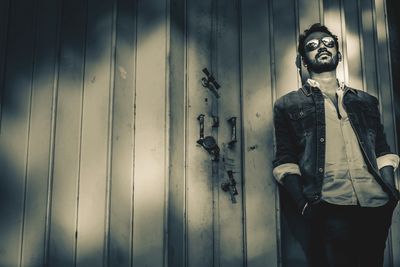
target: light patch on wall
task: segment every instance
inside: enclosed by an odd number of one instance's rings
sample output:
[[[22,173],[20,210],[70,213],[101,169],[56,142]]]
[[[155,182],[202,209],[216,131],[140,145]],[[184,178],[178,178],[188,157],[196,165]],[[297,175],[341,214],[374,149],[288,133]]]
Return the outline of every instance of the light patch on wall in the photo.
[[[0,143],[0,151],[6,155],[7,159],[7,165],[12,163],[12,167],[8,166],[9,169],[14,170],[19,170],[20,174],[26,167],[26,162],[23,160],[21,160],[21,153],[20,149],[16,149],[16,144],[12,142],[4,142],[4,141]],[[7,120],[7,136],[21,136],[21,126],[25,124],[24,118],[21,118],[16,116],[11,120]],[[15,180],[14,179],[14,183],[20,180],[21,179]],[[25,140],[21,140],[21,142],[25,142]],[[17,148],[21,148],[19,144]],[[20,186],[22,185],[17,185]]]
[[[296,59],[296,54],[292,48],[291,50],[286,53],[284,59],[283,57],[283,61],[282,66],[286,66],[285,71],[281,72],[277,79],[284,81],[286,86],[287,87],[283,88],[287,92],[289,92],[297,89],[298,87],[297,72],[298,74],[297,68],[295,63]]]
[[[357,47],[359,42],[359,38],[355,34],[347,32],[346,38],[347,40],[347,48],[348,46],[347,52],[347,56],[349,60],[358,60],[360,56],[360,52],[358,49],[354,49],[354,47]]]
[[[373,24],[372,19],[371,10],[367,9],[365,9],[362,11],[363,25],[362,24],[364,33],[366,33],[371,34],[369,33],[373,32]]]
[[[336,9],[331,8],[333,9],[327,9],[324,14],[325,18],[325,24],[332,33],[338,36],[339,40],[339,50],[343,52],[343,41],[341,25],[341,16],[339,8],[334,8]],[[338,65],[337,70],[337,75],[338,79],[342,81],[347,82],[348,73],[344,73],[347,68],[345,68],[344,64],[346,64],[346,59],[345,59]]]
[[[379,23],[376,23],[377,30],[376,28],[378,41],[381,45],[381,43],[386,43],[387,41],[386,28],[386,24],[383,22]],[[376,17],[378,17],[382,14],[384,14],[384,9],[383,11],[384,5],[385,4],[381,4],[375,4],[376,12],[375,11]],[[376,2],[380,2],[382,1],[378,1]],[[383,0],[382,2],[384,2]],[[379,19],[378,21],[380,21]],[[376,19],[377,21],[377,18]]]
[[[162,259],[164,243],[165,199],[166,170],[165,166],[166,142],[166,73],[166,25],[161,21],[148,27],[139,17],[138,24],[136,84],[135,115],[135,152],[134,189],[133,256],[133,265],[138,266],[162,266]]]
[[[295,53],[290,53],[289,51],[285,54],[284,58],[276,59],[280,61],[280,66],[285,66],[285,68],[276,71],[277,78],[278,76],[279,78],[279,90],[277,90],[281,95],[276,96],[279,97],[291,91],[299,89],[298,88],[298,82],[296,78],[298,74],[297,73],[297,68],[295,65],[295,61],[296,57]]]
[[[347,31],[346,39],[347,49],[347,61],[349,66],[353,64],[353,71],[349,70],[348,81],[346,81],[349,85],[350,86],[360,89],[363,87],[362,72],[361,67],[362,69],[361,62],[360,57],[361,57],[359,36],[351,32]],[[361,64],[356,64],[359,63]]]
[[[161,23],[157,27],[153,28],[151,32],[138,32],[138,44],[137,61],[142,64],[138,67],[138,79],[145,79],[149,82],[155,82],[160,79],[154,79],[154,74],[164,73],[165,65],[163,64],[157,64],[155,69],[153,58],[155,60],[165,57],[165,49],[160,49],[160,44],[164,45],[166,36],[165,31],[165,25]],[[141,57],[145,55],[147,60],[141,60]],[[151,58],[147,57],[151,54]],[[146,35],[143,37],[139,35]],[[139,74],[140,74],[145,76],[139,76]]]

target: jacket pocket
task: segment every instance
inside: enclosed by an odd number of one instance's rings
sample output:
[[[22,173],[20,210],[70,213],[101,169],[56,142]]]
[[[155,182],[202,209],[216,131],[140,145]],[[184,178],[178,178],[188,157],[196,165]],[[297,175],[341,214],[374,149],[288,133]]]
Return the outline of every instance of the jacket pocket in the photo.
[[[314,113],[315,113],[315,107],[311,106],[307,106],[299,109],[294,109],[290,111],[289,112],[289,116],[291,120],[301,120],[306,118]]]
[[[303,106],[305,107],[297,108],[293,109],[288,112],[288,115],[290,119],[297,136],[301,137],[308,131],[312,128],[315,127],[315,107],[313,106]]]

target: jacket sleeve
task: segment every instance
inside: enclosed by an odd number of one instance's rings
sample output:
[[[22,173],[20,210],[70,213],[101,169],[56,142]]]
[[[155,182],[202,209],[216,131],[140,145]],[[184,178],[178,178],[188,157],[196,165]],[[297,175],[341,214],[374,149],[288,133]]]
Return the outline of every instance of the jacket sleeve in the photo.
[[[275,157],[273,161],[273,167],[275,168],[283,164],[289,163],[298,164],[298,147],[295,140],[294,131],[289,121],[289,118],[284,110],[283,101],[282,99],[278,99],[275,103],[274,107],[274,111],[273,118],[274,122],[275,136],[276,148]]]
[[[304,208],[307,202],[302,192],[303,187],[301,181],[301,175],[298,166],[298,147],[296,143],[296,139],[294,137],[294,132],[287,116],[284,111],[282,99],[278,99],[275,103],[274,108],[274,123],[275,131],[276,151],[273,163],[275,178],[277,178],[278,182],[282,184],[284,188],[289,194],[300,213]],[[288,170],[282,176],[282,169]],[[276,173],[281,173],[281,175],[276,175]]]
[[[373,97],[373,110],[377,115],[377,124],[375,144],[375,153],[376,155],[378,168],[381,176],[386,182],[391,185],[393,189],[397,191],[397,198],[399,198],[399,194],[396,187],[396,183],[395,179],[394,172],[398,165],[399,159],[398,155],[394,154],[390,151],[390,146],[388,145],[383,125],[380,118],[379,103],[377,98]]]
[[[389,154],[391,154],[390,147],[387,142],[386,136],[385,134],[383,125],[380,118],[379,104],[378,100],[374,97],[373,98],[373,112],[378,115],[377,116],[377,127],[376,131],[375,148],[375,153],[377,158]]]

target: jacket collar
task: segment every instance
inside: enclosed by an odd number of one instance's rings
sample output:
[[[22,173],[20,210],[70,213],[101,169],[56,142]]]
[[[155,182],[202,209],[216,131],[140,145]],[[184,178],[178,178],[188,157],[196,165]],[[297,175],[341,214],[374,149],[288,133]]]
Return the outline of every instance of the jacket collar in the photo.
[[[320,86],[318,82],[309,78],[306,82],[302,87],[301,89],[302,91],[307,97],[312,95],[314,90],[320,90],[319,87]],[[346,91],[349,91],[357,95],[358,94],[357,90],[347,86],[344,82],[340,82],[338,81],[339,86],[344,92],[344,94],[348,92]]]

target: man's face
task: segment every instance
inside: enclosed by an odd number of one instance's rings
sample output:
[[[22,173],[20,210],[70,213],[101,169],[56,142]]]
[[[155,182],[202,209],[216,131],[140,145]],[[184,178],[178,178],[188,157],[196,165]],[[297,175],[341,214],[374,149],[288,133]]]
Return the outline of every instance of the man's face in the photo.
[[[324,32],[314,32],[308,36],[305,40],[304,44],[305,56],[304,60],[307,65],[308,70],[316,73],[320,73],[335,70],[339,62],[338,51],[334,41],[333,37],[328,34]]]

